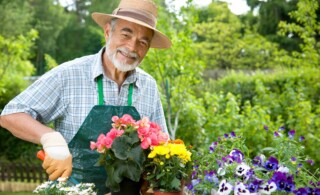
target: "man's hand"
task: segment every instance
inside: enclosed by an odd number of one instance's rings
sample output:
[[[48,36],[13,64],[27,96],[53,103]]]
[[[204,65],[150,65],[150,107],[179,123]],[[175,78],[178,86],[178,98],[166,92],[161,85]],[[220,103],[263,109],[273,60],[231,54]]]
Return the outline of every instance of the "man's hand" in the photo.
[[[71,175],[72,169],[72,157],[69,150],[68,146],[65,140],[62,135],[58,132],[51,132],[43,135],[40,140],[41,143],[45,152],[45,157],[42,166],[46,171],[49,175],[49,179],[51,180],[55,180],[59,178],[59,177],[63,178],[67,178]]]

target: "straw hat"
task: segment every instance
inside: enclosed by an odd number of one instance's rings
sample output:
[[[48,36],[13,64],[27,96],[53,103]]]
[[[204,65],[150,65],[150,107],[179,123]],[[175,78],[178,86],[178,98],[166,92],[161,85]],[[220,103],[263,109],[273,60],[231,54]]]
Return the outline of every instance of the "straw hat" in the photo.
[[[92,17],[97,24],[103,28],[104,28],[105,24],[109,22],[114,18],[117,18],[125,20],[144,26],[153,30],[154,31],[154,35],[150,45],[151,48],[167,48],[171,47],[171,42],[169,38],[165,35],[156,29],[157,17],[157,9],[155,3],[150,0],[121,0],[118,7],[114,10],[112,14],[108,14],[93,12]]]

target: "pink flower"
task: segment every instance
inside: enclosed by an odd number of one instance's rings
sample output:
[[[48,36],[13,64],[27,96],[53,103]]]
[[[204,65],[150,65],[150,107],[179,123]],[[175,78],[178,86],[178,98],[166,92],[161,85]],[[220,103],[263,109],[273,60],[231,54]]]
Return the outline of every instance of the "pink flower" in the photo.
[[[107,137],[111,138],[113,140],[117,137],[121,136],[124,132],[124,130],[118,130],[114,128],[113,128],[107,133]]]
[[[90,142],[90,149],[93,150],[97,148],[97,146],[95,142],[91,141]]]
[[[104,142],[105,147],[109,149],[112,147],[113,139],[109,138],[110,137],[105,137]]]
[[[150,122],[150,131],[155,132],[161,132],[161,129],[159,125],[153,122]]]
[[[115,124],[119,119],[119,117],[117,116],[114,116],[113,115],[112,120]]]
[[[150,145],[152,146],[156,146],[159,145],[158,136],[154,133],[153,133],[148,136],[150,137],[148,137],[151,141]]]
[[[148,118],[147,117],[143,117],[142,119],[137,122],[137,125],[140,127],[145,127],[149,128],[150,126],[150,122]]]
[[[168,134],[161,131],[160,131],[158,135],[158,142],[162,144],[168,142],[169,138],[169,135]]]
[[[145,136],[149,134],[149,128],[145,127],[139,127],[137,131],[138,131],[138,133],[139,137]]]
[[[151,142],[150,138],[146,138],[144,139],[143,139],[141,143],[141,147],[142,149],[146,149],[149,148],[149,147],[151,143]]]
[[[121,119],[121,120],[123,124],[128,124],[126,125],[130,124],[134,124],[135,122],[135,121],[132,117],[131,115],[126,114],[122,116]]]

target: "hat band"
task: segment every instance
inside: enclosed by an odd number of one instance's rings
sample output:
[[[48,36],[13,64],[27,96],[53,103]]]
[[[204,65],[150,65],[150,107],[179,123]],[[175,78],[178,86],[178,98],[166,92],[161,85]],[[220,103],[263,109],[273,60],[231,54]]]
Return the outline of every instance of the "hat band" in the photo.
[[[153,28],[155,28],[156,24],[156,19],[153,15],[146,12],[142,12],[139,10],[133,9],[129,9],[119,8],[113,11],[113,15],[123,16],[136,19],[143,22],[147,24]]]

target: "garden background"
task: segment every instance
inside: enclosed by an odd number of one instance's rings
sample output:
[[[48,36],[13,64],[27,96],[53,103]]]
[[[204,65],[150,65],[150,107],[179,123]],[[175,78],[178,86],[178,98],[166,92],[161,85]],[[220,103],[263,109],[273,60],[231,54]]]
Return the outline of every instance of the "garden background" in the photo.
[[[305,137],[306,154],[315,161],[315,168],[319,168],[320,157],[318,150],[320,146],[320,12],[318,0],[246,0],[252,11],[242,15],[234,15],[228,8],[227,3],[214,0],[208,6],[202,7],[194,6],[191,0],[179,10],[173,12],[163,0],[156,0],[159,10],[159,18],[157,27],[171,38],[174,47],[167,50],[150,49],[148,55],[140,67],[155,77],[162,95],[162,100],[171,137],[182,139],[196,149],[207,148],[219,136],[232,131],[245,137],[251,155],[257,154],[263,148],[272,145],[272,137],[266,135],[265,127],[274,132],[283,125],[286,131],[294,129],[297,135]],[[81,56],[98,52],[104,44],[103,31],[92,20],[90,14],[94,11],[109,13],[117,6],[118,0],[74,0],[64,8],[55,0],[0,0],[0,111],[15,96],[41,75],[61,63]],[[15,162],[35,162],[35,152],[41,147],[15,138],[8,131],[0,129],[0,160]]]

